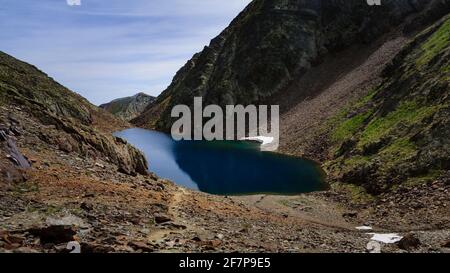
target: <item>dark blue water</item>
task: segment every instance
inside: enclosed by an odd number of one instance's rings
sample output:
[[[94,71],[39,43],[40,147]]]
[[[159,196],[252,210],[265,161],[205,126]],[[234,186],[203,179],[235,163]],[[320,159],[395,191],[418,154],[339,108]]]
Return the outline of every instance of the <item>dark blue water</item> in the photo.
[[[322,171],[317,164],[311,161],[267,152],[260,152],[258,143],[222,141],[209,142],[205,141],[186,141],[176,142],[168,135],[154,131],[135,128],[119,132],[114,135],[125,139],[131,144],[143,151],[149,162],[149,170],[155,173],[160,177],[168,179],[180,185],[212,194],[231,195],[256,194],[260,193],[281,194],[294,194],[317,191],[325,189],[324,176]]]

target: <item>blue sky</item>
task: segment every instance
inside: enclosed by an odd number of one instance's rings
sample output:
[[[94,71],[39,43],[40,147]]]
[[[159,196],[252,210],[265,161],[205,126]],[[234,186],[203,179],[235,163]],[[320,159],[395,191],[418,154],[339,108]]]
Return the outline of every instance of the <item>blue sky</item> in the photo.
[[[224,29],[239,12],[248,4],[251,0],[0,0],[0,50],[36,66],[67,87],[85,97],[95,104],[103,103],[119,97],[128,96],[142,91],[152,95],[157,95],[167,87],[175,73],[195,53],[199,51]]]

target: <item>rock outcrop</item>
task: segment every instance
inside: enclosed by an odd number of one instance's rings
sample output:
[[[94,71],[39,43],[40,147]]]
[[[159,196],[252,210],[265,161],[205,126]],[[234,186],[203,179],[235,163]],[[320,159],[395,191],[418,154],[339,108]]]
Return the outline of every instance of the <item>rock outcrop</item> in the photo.
[[[112,132],[129,126],[105,111],[91,104],[85,99],[57,83],[33,66],[20,61],[0,51],[0,106],[4,106],[1,111],[8,111],[9,115],[0,121],[1,125],[14,135],[14,131],[21,127],[25,130],[34,131],[42,139],[68,153],[73,152],[83,156],[102,157],[118,166],[119,171],[133,175],[137,173],[147,174],[147,163],[145,157],[136,149],[123,141],[112,136]],[[35,118],[41,125],[50,126],[54,129],[41,130],[37,128],[27,128],[23,121],[28,118]],[[15,117],[9,109],[16,107],[17,112],[21,117]]]
[[[122,98],[117,99],[105,104],[100,105],[99,107],[104,109],[116,116],[126,121],[129,121],[135,118],[141,114],[156,98],[148,95],[144,93],[139,93],[133,96]]]

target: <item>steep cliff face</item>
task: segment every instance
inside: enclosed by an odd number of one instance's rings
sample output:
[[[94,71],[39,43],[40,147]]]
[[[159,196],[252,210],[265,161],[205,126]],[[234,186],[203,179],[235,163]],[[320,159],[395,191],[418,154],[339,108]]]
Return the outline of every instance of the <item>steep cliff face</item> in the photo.
[[[387,0],[380,6],[368,6],[367,1],[357,0],[344,1],[326,0],[255,0],[217,37],[201,52],[195,55],[175,76],[172,83],[143,114],[132,122],[140,126],[167,130],[171,127],[170,110],[176,104],[192,105],[194,96],[202,96],[206,104],[256,104],[265,102],[274,94],[282,93],[293,80],[300,77],[313,66],[321,61],[327,53],[336,51],[358,43],[368,43],[404,20],[407,15],[426,9],[430,5],[447,5],[440,1],[415,1]]]
[[[111,133],[116,130],[127,127],[126,124],[105,111],[91,104],[83,98],[57,83],[33,66],[18,60],[0,51],[0,105],[6,120],[0,120],[1,127],[4,133],[14,135],[14,130],[21,130],[32,131],[47,143],[57,146],[62,150],[69,153],[73,152],[85,156],[102,157],[117,165],[120,171],[128,174],[147,173],[147,163],[143,155],[137,150],[122,140],[114,138]],[[44,126],[51,126],[47,128],[33,125],[32,128],[26,126],[28,119],[34,119]],[[13,114],[13,109],[17,110],[18,117]]]
[[[133,96],[122,98],[117,99],[105,104],[100,105],[99,107],[106,110],[116,116],[126,121],[132,120],[141,114],[156,98],[148,95],[144,93],[139,93]]]
[[[415,185],[433,181],[448,171],[450,167],[450,100],[450,17],[446,17],[420,34],[400,52],[389,66],[384,70],[382,83],[371,91],[366,97],[348,107],[332,120],[333,132],[331,136],[333,145],[330,151],[332,160],[326,164],[330,176],[337,181],[363,186],[368,192],[377,194],[396,187],[400,184]]]

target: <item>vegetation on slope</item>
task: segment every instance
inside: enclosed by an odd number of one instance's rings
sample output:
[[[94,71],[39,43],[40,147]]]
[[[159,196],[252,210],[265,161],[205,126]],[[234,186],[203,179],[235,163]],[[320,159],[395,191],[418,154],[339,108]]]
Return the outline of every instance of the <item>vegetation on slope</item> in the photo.
[[[336,125],[331,136],[333,144],[330,150],[332,160],[326,164],[329,173],[333,179],[352,184],[363,186],[368,192],[377,194],[403,183],[423,182],[437,177],[443,171],[450,168],[450,122],[449,80],[448,69],[450,62],[450,19],[448,17],[420,34],[401,52],[384,72],[384,80],[379,87],[359,102],[345,110],[331,121],[330,125]]]

